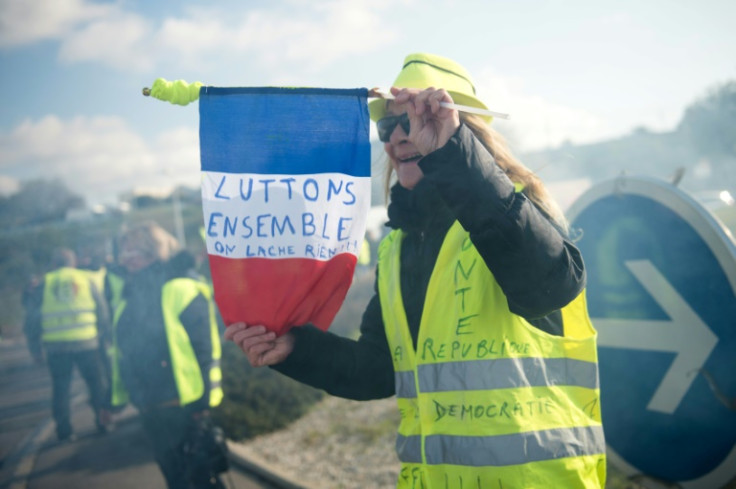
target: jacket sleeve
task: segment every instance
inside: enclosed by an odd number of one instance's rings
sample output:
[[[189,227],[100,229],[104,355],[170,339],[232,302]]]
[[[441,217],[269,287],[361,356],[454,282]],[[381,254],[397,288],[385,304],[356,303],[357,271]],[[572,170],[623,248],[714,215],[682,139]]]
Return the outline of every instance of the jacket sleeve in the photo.
[[[209,373],[213,360],[211,332],[210,327],[209,303],[206,297],[200,293],[192,301],[180,315],[180,320],[187,333],[201,371],[204,385],[204,395],[200,399],[189,406],[192,410],[197,411],[209,408],[210,377]]]
[[[369,303],[363,315],[360,329],[361,333],[359,339],[355,340],[322,331],[311,325],[295,328],[290,331],[295,337],[295,348],[286,360],[272,368],[298,381],[326,391],[331,395],[356,400],[369,400],[389,397],[395,394],[393,367],[383,325],[380,302],[376,293]]]
[[[419,164],[427,179],[434,184],[441,196],[466,231],[505,294],[512,312],[528,319],[539,318],[563,307],[577,296],[585,286],[585,273],[582,258],[579,251],[524,194],[515,192],[514,185],[469,128],[463,124],[445,146],[423,158]]]

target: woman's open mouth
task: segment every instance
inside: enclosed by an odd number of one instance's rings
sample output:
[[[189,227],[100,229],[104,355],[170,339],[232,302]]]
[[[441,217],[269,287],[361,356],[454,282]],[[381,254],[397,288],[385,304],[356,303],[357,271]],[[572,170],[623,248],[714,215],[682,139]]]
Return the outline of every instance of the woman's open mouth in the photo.
[[[418,153],[414,153],[416,154],[409,155],[405,157],[399,158],[398,159],[399,163],[407,163],[416,162],[423,157],[422,156],[422,155]]]

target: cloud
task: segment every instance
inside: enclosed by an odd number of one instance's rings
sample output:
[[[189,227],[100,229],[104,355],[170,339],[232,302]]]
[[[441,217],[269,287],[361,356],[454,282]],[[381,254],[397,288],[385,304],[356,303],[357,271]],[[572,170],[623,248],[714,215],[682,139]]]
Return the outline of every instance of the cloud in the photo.
[[[578,108],[565,106],[525,92],[523,80],[512,77],[506,77],[486,68],[475,78],[479,97],[486,102],[490,109],[510,114],[510,120],[494,120],[494,127],[504,134],[509,133],[518,150],[529,151],[558,146],[567,141],[578,144],[603,140],[621,134],[620,128],[611,127],[600,115]]]
[[[4,175],[0,175],[0,196],[6,197],[15,193],[19,190],[20,184],[18,180]]]
[[[138,72],[150,70],[154,65],[154,60],[149,53],[148,43],[151,36],[152,28],[149,22],[139,16],[127,14],[99,20],[90,23],[66,36],[61,45],[59,52],[59,56],[62,61],[69,63],[75,63],[87,61],[99,62],[122,71],[134,71]]]
[[[315,5],[311,13],[312,19],[308,21],[298,21],[302,17],[296,16],[283,26],[279,26],[277,18],[272,19],[278,29],[278,34],[271,36],[270,43],[275,43],[277,48],[281,47],[281,53],[278,49],[266,51],[277,60],[282,53],[292,62],[306,62],[315,70],[346,56],[369,52],[390,44],[398,37],[397,32],[368,5],[348,2],[330,2]]]
[[[71,190],[86,197],[89,204],[102,203],[115,203],[119,194],[139,186],[172,186],[182,184],[193,186],[199,185],[199,155],[197,130],[193,128],[181,128],[162,133],[149,145],[123,121],[116,117],[79,117],[69,120],[62,120],[51,114],[37,121],[26,120],[7,135],[0,132],[0,170],[5,179],[24,180],[32,178],[61,178]]]
[[[175,69],[210,69],[227,64],[223,60],[242,59],[244,71],[259,65],[273,69],[282,67],[283,72],[293,72],[295,67],[313,71],[342,58],[376,50],[393,42],[399,34],[378,13],[388,7],[388,3],[361,1],[288,2],[265,9],[251,9],[239,14],[213,7],[188,9],[184,15],[154,21],[131,11],[125,11],[118,5],[101,5],[78,0],[50,0],[32,1],[10,0],[2,3],[0,9],[0,46],[16,46],[48,39],[60,40],[59,58],[66,63],[95,62],[123,71],[141,72],[165,66]]]
[[[81,0],[3,0],[0,4],[0,47],[9,47],[29,44],[48,39],[59,39],[71,32],[79,25],[92,20],[110,15],[115,8],[110,5],[94,4]]]
[[[390,44],[397,38],[397,31],[378,15],[377,10],[382,7],[362,2],[292,2],[286,5],[250,10],[234,18],[231,12],[220,13],[210,8],[203,10],[191,10],[186,17],[165,19],[153,42],[159,60],[174,59],[186,67],[216,66],[224,60],[240,60],[244,71],[249,71],[260,65],[272,70],[292,73],[295,68],[315,71],[339,59],[373,51]]]

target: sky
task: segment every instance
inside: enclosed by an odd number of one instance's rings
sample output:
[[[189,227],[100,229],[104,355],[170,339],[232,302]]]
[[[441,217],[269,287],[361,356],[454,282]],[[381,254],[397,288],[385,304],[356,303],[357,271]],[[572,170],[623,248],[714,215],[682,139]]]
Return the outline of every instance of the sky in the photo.
[[[140,94],[159,77],[216,86],[308,86],[333,88],[388,87],[395,78],[406,55],[422,51],[452,58],[467,68],[475,80],[478,96],[493,110],[510,113],[511,119],[493,121],[496,128],[507,136],[515,153],[554,147],[566,142],[584,144],[620,137],[641,126],[658,132],[673,131],[687,106],[719,85],[736,78],[736,2],[725,0],[603,0],[595,2],[579,0],[467,0],[312,0],[184,1],[0,0],[0,196],[17,192],[21,181],[61,177],[72,191],[85,197],[88,205],[115,205],[119,194],[133,188],[158,189],[199,184],[198,112],[196,103],[181,108]]]

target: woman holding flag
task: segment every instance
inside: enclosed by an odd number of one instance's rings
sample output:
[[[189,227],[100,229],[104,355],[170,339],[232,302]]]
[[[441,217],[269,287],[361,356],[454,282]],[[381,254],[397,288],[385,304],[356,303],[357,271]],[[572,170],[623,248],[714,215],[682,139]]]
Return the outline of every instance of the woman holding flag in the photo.
[[[472,79],[463,67],[449,59],[428,54],[409,54],[392,88],[390,100],[370,101],[369,110],[391,164],[388,179],[395,172],[397,183],[390,189],[389,222],[392,232],[380,243],[376,292],[363,315],[360,339],[352,340],[306,325],[278,337],[261,325],[231,324],[225,336],[237,344],[255,367],[267,365],[292,378],[341,397],[365,400],[396,396],[401,415],[396,448],[402,466],[397,487],[493,487],[516,488],[545,487],[588,488],[605,486],[605,444],[599,407],[596,337],[585,307],[583,259],[568,237],[564,217],[537,177],[513,157],[498,134],[489,126],[490,118],[457,111],[455,103],[483,110],[488,108],[476,97]]]

